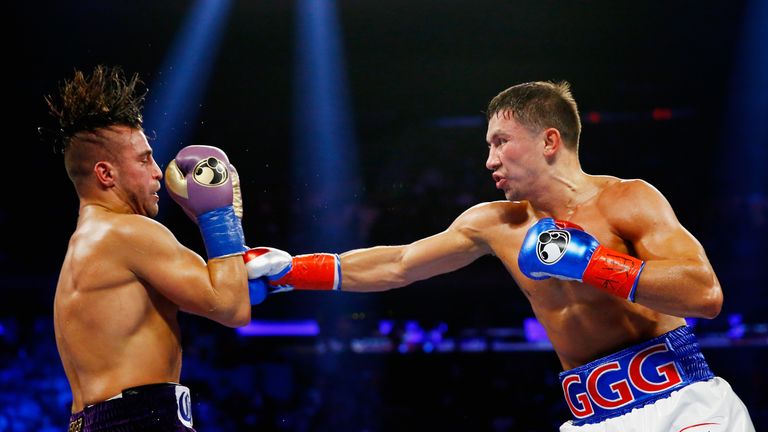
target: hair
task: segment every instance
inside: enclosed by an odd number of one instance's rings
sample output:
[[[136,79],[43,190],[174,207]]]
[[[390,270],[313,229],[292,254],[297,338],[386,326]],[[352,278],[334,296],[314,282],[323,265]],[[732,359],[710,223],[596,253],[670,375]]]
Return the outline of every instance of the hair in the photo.
[[[506,89],[494,97],[489,103],[486,114],[488,121],[497,114],[510,115],[524,126],[531,129],[540,130],[551,127],[557,129],[560,133],[566,146],[574,150],[578,151],[581,124],[577,105],[570,90],[570,85],[567,81],[555,82],[531,82],[519,84]]]
[[[106,129],[115,126],[125,126],[142,131],[142,104],[147,91],[138,89],[144,84],[135,73],[128,79],[119,66],[111,67],[98,65],[88,77],[82,71],[76,70],[72,79],[64,81],[59,90],[59,101],[55,102],[50,96],[44,97],[51,115],[57,119],[60,129],[58,136],[64,156],[66,171],[77,188],[79,180],[90,174],[94,162],[113,153],[109,147],[110,139]]]

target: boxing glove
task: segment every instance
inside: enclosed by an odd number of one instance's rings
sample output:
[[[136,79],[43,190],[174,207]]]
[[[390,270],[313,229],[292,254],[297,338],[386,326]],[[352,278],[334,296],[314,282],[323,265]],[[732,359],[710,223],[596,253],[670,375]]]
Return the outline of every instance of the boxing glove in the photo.
[[[293,257],[285,251],[266,247],[248,249],[243,256],[250,281],[262,280],[265,289],[268,294],[293,290],[340,290],[341,284],[341,268],[339,256],[335,254],[320,253]]]
[[[241,222],[242,212],[242,202],[240,196],[238,175],[223,151],[213,146],[194,145],[183,148],[169,164],[165,172],[165,183],[170,196],[199,227],[202,234],[209,259],[241,254],[246,250]]]
[[[543,218],[531,227],[526,235],[518,257],[518,264],[522,273],[530,279],[540,280],[552,277],[586,283],[611,294],[633,301],[638,281],[645,264],[643,260],[601,246],[598,241],[579,226],[568,222],[555,220],[551,218]]]

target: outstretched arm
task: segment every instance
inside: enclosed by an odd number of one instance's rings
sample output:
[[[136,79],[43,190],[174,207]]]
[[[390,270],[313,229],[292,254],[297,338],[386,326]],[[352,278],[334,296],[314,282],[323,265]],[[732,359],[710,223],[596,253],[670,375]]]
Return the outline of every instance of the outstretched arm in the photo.
[[[473,240],[461,226],[461,221],[457,220],[451,227],[440,233],[417,241],[408,245],[396,246],[381,246],[350,251],[341,255],[341,264],[344,276],[342,288],[346,291],[380,291],[405,286],[417,281],[453,271],[463,267],[489,252],[487,248]]]
[[[246,266],[251,279],[264,277],[271,292],[298,289],[329,289],[360,292],[381,291],[404,286],[416,281],[456,270],[491,252],[489,247],[482,236],[485,210],[482,206],[476,206],[463,213],[443,232],[417,241],[408,245],[394,246],[380,246],[350,251],[338,256],[330,254],[317,254],[292,257],[286,252],[270,248],[255,248],[245,253]]]

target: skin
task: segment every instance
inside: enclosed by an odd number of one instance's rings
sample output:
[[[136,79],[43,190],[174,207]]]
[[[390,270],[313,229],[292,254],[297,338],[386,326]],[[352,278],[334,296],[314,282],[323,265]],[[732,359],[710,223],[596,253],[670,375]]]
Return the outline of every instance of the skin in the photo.
[[[341,255],[345,291],[380,291],[399,287],[464,267],[483,255],[492,254],[500,260],[530,302],[535,315],[545,328],[564,369],[572,369],[642,341],[655,337],[685,324],[684,317],[714,318],[722,307],[721,287],[700,243],[679,223],[669,203],[659,191],[645,181],[590,175],[582,172],[576,151],[567,146],[557,129],[532,130],[522,125],[505,111],[490,117],[487,135],[489,153],[486,164],[498,189],[503,191],[507,200],[480,204],[465,211],[443,232],[407,245],[376,247],[351,251]],[[647,262],[638,283],[635,304],[582,283],[552,278],[536,282],[524,276],[518,266],[518,253],[528,229],[544,216],[569,221],[581,226],[605,247],[640,258]]]
[[[247,277],[241,256],[213,259],[207,263],[197,254],[180,243],[166,227],[151,219],[158,214],[158,194],[162,172],[152,157],[151,149],[143,132],[124,126],[114,126],[98,132],[108,140],[108,156],[93,163],[92,173],[76,183],[80,204],[77,226],[70,240],[58,282],[54,303],[54,321],[57,346],[73,395],[72,413],[118,394],[125,388],[159,382],[179,382],[181,366],[180,334],[177,316],[179,310],[206,317],[232,328],[249,323],[251,310],[248,298]]]

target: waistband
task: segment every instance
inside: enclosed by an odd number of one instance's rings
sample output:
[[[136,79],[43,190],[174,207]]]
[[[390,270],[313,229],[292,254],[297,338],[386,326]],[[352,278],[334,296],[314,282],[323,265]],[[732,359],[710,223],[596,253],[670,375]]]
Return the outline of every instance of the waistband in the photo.
[[[636,345],[574,369],[562,372],[559,376],[566,402],[574,418],[573,424],[578,425],[594,423],[622,415],[630,411],[669,396],[672,392],[695,382],[708,380],[715,377],[706,362],[691,327],[683,326],[648,341]]]
[[[105,431],[124,432],[157,430],[170,431],[192,431],[192,420],[190,392],[187,387],[173,383],[159,383],[128,388],[123,390],[120,395],[87,407],[81,411],[71,415],[68,432],[88,432]]]

